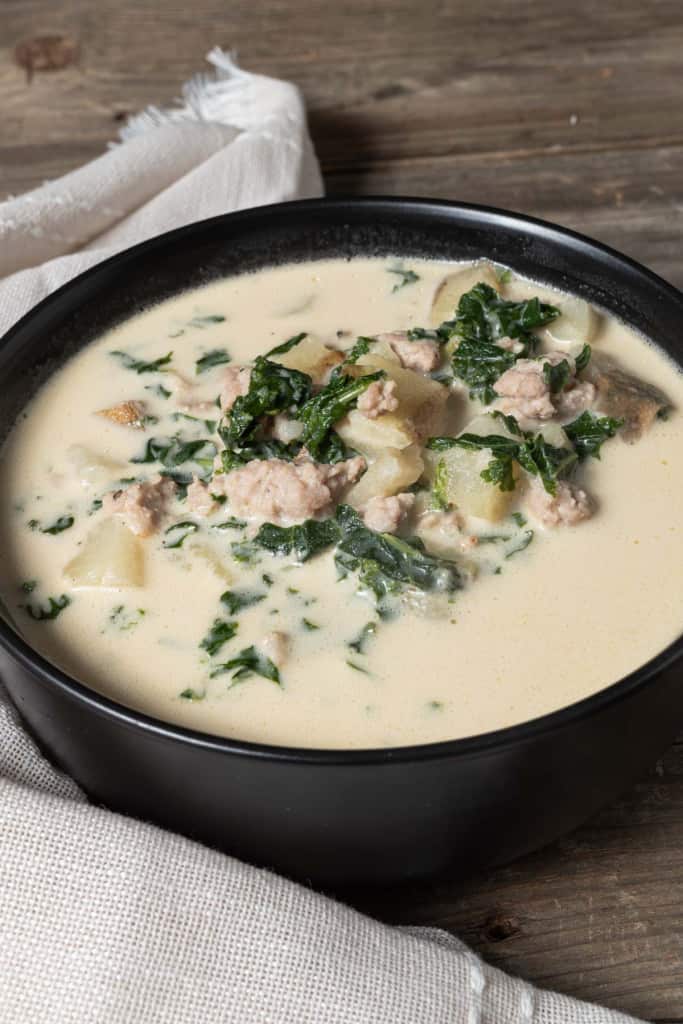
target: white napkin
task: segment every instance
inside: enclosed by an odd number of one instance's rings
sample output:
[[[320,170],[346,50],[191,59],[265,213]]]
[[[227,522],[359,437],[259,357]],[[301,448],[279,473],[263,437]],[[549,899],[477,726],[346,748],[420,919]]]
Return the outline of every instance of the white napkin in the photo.
[[[266,871],[258,870],[178,836],[89,805],[76,785],[49,765],[23,731],[0,686],[0,1023],[5,1024],[214,1024],[624,1024],[632,1018],[537,989],[484,964],[458,940],[437,929],[390,928]],[[194,78],[183,90],[183,103],[170,113],[151,110],[134,119],[123,132],[123,142],[87,166],[0,206],[0,332],[61,283],[117,250],[172,227],[230,210],[322,193],[322,186],[300,95],[292,85],[243,72],[220,50],[209,53],[214,76]]]

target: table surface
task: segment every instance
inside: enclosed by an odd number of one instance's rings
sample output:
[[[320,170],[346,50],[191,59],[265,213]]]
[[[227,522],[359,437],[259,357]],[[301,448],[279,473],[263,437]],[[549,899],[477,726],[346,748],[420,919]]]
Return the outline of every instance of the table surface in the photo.
[[[491,10],[472,0],[349,0],[337,6],[309,0],[264,0],[246,6],[233,0],[193,0],[192,4],[137,0],[0,0],[0,197],[21,192],[100,154],[127,115],[150,103],[167,103],[213,45],[236,49],[243,67],[298,82],[308,102],[311,130],[330,192],[412,194],[466,200],[524,211],[587,233],[642,261],[679,286],[683,285],[680,239],[683,226],[683,117],[681,104],[682,0],[619,1],[500,0]],[[683,1021],[683,737],[632,791],[576,832],[541,852],[465,883],[446,879],[391,890],[345,894],[354,904],[389,922],[436,925],[459,934],[492,963],[542,985],[659,1021]]]

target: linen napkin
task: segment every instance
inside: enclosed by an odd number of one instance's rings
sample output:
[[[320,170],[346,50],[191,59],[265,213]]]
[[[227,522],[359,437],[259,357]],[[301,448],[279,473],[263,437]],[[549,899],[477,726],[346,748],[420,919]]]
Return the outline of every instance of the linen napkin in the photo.
[[[214,1024],[624,1024],[632,1018],[534,988],[485,964],[454,937],[437,929],[388,927],[298,885],[160,829],[89,805],[76,784],[49,765],[22,729],[0,683],[0,1024]],[[0,207],[0,332],[60,284],[119,249],[170,228],[230,210],[323,193],[300,94],[291,84],[244,72],[220,49],[208,54],[214,73],[193,79],[184,88],[181,102],[171,111],[150,110],[133,119],[123,131],[121,144],[86,166]]]

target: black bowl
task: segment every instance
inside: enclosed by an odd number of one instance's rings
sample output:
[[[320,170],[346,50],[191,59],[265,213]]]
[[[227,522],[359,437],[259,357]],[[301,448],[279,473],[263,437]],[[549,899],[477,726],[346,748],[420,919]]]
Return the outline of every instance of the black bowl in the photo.
[[[389,882],[448,869],[464,871],[508,860],[546,843],[580,823],[644,772],[675,734],[683,716],[682,639],[635,672],[592,697],[530,722],[471,738],[414,747],[350,752],[283,748],[213,737],[164,723],[108,700],[72,679],[34,652],[6,623],[0,621],[0,669],[9,692],[27,727],[55,762],[78,781],[93,801],[191,836],[246,859],[316,883]],[[179,229],[130,249],[83,274],[44,301],[9,332],[0,349],[0,424],[6,431],[37,386],[71,354],[112,325],[151,304],[209,279],[285,262],[373,254],[460,260],[486,257],[604,307],[652,339],[680,363],[682,358],[683,295],[626,257],[566,230],[523,216],[476,206],[417,200],[373,198],[292,203],[232,214]]]

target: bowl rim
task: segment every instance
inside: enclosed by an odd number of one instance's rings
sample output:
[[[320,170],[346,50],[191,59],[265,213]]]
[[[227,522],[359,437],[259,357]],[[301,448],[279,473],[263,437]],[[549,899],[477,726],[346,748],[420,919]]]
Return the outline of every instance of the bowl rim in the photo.
[[[57,688],[89,710],[135,732],[140,729],[162,741],[176,741],[222,754],[282,762],[344,766],[400,764],[452,758],[474,758],[551,735],[629,697],[646,687],[657,675],[683,660],[683,632],[660,652],[622,678],[595,693],[556,710],[513,725],[454,739],[406,746],[362,748],[314,748],[269,744],[218,736],[165,721],[113,700],[75,679],[40,654],[0,615],[0,647],[17,663],[38,678],[41,684]],[[55,290],[24,314],[0,339],[2,349],[43,311],[87,279],[94,278],[113,264],[123,263],[218,223],[254,222],[294,210],[304,213],[333,208],[386,209],[397,213],[410,207],[414,212],[457,213],[472,221],[480,219],[518,229],[591,251],[639,276],[683,309],[683,292],[629,256],[582,234],[536,217],[486,205],[422,197],[370,195],[341,195],[316,199],[295,200],[226,213],[178,227],[131,246],[90,267]]]

